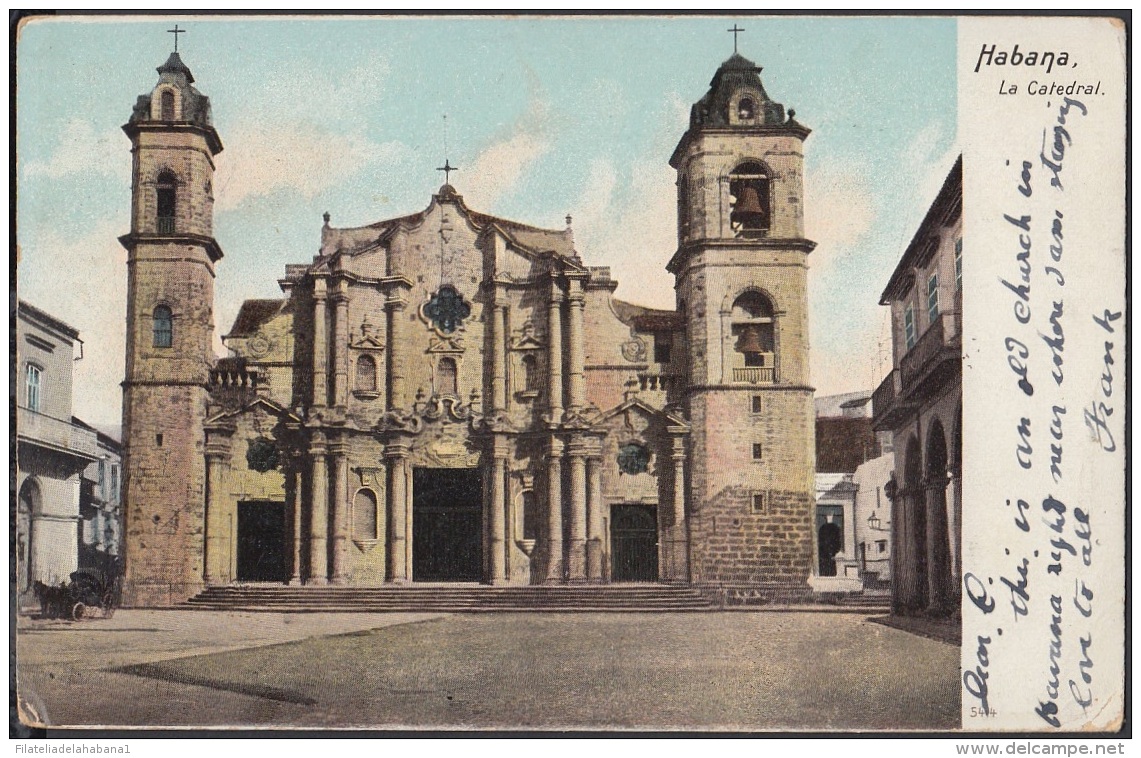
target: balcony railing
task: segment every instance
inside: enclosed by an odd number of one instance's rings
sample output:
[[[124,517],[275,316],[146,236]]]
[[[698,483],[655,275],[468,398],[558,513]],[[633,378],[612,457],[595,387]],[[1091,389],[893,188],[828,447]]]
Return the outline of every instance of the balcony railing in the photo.
[[[740,383],[763,384],[770,384],[775,382],[775,367],[752,367],[736,368],[733,368],[733,381]]]
[[[894,403],[899,393],[899,369],[893,369],[872,394],[872,408],[874,417],[879,417],[886,413]]]
[[[173,234],[175,231],[175,219],[172,217],[159,216],[156,220],[156,230],[158,234]]]
[[[676,375],[666,374],[654,374],[644,373],[638,375],[639,389],[642,391],[668,391],[680,377]]]
[[[873,425],[875,429],[881,431],[893,429],[901,421],[907,418],[912,406],[901,398],[901,381],[899,369],[893,369],[874,392],[872,397],[873,417]]]
[[[38,445],[93,460],[99,457],[96,435],[94,431],[76,426],[68,422],[23,408],[19,408],[17,419],[18,429],[18,438],[25,443]]]
[[[258,367],[236,366],[218,366],[210,370],[209,381],[211,390],[224,389],[243,389],[255,390],[264,383],[264,377]]]
[[[913,348],[902,357],[899,364],[902,387],[904,391],[910,391],[915,383],[924,375],[934,362],[959,356],[961,341],[960,313],[949,312],[941,314],[927,329]]]
[[[917,343],[900,359],[897,367],[888,375],[874,392],[872,397],[874,426],[878,431],[891,429],[907,418],[909,413],[945,381],[953,365],[961,358],[961,315],[957,312],[947,312],[940,315],[921,336]]]

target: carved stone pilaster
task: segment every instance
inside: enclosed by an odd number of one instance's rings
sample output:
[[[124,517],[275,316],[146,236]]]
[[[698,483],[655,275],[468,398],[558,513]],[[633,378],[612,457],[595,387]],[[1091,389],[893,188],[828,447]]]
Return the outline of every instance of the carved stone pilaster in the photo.
[[[388,462],[389,484],[387,489],[388,499],[388,515],[387,580],[394,583],[404,583],[410,581],[411,577],[407,553],[408,549],[407,538],[410,525],[407,486],[407,471],[409,448],[405,443],[388,444],[384,453]]]
[[[311,403],[314,407],[324,407],[327,403],[328,392],[327,383],[327,366],[328,346],[326,316],[326,298],[327,284],[325,278],[316,278],[313,285],[313,395]]]
[[[209,585],[223,584],[232,580],[230,573],[232,546],[228,526],[227,511],[228,487],[231,456],[231,436],[234,430],[230,428],[215,427],[208,430],[205,450],[207,483],[205,561],[204,582]]]
[[[562,466],[563,442],[556,438],[551,438],[548,454],[547,483],[547,496],[546,573],[545,582],[550,583],[558,583],[563,580],[564,570],[563,514],[562,489]]]
[[[308,584],[321,585],[327,583],[328,571],[328,497],[329,491],[326,455],[327,451],[325,435],[322,431],[317,430],[312,433],[309,451],[311,466],[311,487],[310,558]]]

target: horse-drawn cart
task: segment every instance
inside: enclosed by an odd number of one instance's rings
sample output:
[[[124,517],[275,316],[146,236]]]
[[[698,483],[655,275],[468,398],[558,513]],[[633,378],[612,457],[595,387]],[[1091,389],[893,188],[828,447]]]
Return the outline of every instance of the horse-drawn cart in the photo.
[[[85,618],[111,618],[120,601],[120,586],[118,577],[113,578],[95,569],[81,569],[70,574],[70,581],[56,586],[51,586],[37,580],[34,586],[36,597],[40,604],[42,617],[78,620]]]

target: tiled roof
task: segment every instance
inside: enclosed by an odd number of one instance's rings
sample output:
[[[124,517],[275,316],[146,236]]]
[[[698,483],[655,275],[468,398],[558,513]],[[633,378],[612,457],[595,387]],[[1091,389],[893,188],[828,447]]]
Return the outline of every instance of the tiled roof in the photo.
[[[181,73],[186,76],[188,83],[193,83],[194,79],[190,70],[182,60],[177,52],[172,52],[167,60],[155,70],[159,73]]]
[[[286,301],[281,299],[254,299],[244,301],[227,337],[239,337],[252,335],[262,326],[278,314]]]
[[[617,299],[612,299],[611,303],[620,320],[641,330],[648,331],[671,330],[680,328],[683,324],[683,316],[675,311],[649,308]]]

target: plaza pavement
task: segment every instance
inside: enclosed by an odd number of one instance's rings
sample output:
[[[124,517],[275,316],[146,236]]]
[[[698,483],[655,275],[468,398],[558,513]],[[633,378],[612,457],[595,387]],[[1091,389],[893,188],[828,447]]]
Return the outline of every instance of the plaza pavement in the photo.
[[[857,613],[769,612],[643,613],[339,614],[121,610],[113,618],[69,622],[19,618],[17,644],[20,700],[25,718],[57,727],[185,727],[596,730],[948,730],[959,725],[959,647],[877,624]]]

